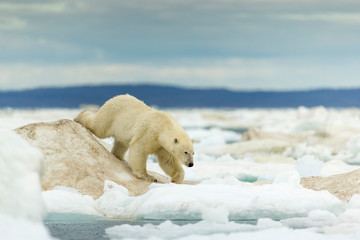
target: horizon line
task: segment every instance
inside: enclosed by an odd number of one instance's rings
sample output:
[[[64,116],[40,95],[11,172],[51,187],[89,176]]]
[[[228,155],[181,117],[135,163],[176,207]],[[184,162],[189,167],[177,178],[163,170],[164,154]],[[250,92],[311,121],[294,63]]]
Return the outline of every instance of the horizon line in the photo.
[[[232,89],[228,87],[200,87],[192,86],[190,87],[173,84],[146,83],[121,83],[117,84],[113,83],[106,83],[102,84],[89,84],[67,85],[61,85],[53,86],[51,85],[35,87],[19,89],[12,89],[0,90],[0,93],[8,93],[23,92],[40,90],[51,89],[81,88],[85,88],[87,87],[91,88],[102,87],[119,87],[123,86],[130,87],[128,86],[135,87],[146,87],[144,86],[153,87],[159,87],[172,88],[186,90],[211,91],[214,90],[219,90],[233,92],[251,93],[258,92],[280,93],[293,92],[300,92],[323,91],[339,91],[360,90],[360,87],[319,87],[315,88],[283,89],[263,89],[259,88],[255,89]]]

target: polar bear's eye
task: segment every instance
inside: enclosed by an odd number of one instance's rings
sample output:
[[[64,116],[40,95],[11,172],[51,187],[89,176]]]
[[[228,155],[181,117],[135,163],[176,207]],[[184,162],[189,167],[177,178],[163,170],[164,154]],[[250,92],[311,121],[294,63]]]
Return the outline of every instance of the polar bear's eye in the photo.
[[[178,139],[176,137],[174,140],[174,143],[178,143]]]
[[[183,152],[186,154],[188,154],[188,152]]]

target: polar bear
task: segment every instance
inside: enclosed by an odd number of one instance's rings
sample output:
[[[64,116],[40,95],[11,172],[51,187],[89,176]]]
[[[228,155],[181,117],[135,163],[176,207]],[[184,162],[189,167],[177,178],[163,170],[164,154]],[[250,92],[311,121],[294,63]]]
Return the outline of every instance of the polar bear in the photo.
[[[157,157],[160,167],[171,177],[171,181],[175,183],[182,183],[184,178],[184,171],[181,164],[191,168],[194,164],[193,157],[194,152],[193,147],[193,143],[184,130],[170,115],[162,111],[156,110],[151,108],[141,101],[129,94],[117,96],[107,101],[99,110],[96,114],[86,111],[79,114],[74,120],[87,128],[100,138],[114,137],[115,141],[112,152],[118,159],[123,160],[126,152],[129,148],[129,164],[134,175],[138,178],[153,182],[157,182],[156,178],[148,174],[146,168],[146,162],[149,154],[153,154]]]

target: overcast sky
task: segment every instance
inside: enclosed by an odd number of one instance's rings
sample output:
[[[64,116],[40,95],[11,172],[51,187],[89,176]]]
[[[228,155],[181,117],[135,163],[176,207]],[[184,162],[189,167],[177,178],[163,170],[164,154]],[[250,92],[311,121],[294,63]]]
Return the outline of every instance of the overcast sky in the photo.
[[[104,0],[4,1],[0,0],[0,90],[32,88],[42,86],[59,86],[97,84],[149,83],[177,85],[187,87],[222,87],[243,90],[252,90],[256,89],[271,90],[360,87],[360,0],[207,0],[123,0]]]

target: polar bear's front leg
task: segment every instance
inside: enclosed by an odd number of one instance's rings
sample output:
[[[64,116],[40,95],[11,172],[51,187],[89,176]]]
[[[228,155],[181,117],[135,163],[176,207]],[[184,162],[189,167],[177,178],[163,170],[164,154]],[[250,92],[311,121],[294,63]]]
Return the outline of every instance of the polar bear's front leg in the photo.
[[[160,150],[157,155],[159,164],[165,173],[171,177],[171,182],[175,183],[180,184],[183,182],[184,178],[184,171],[180,163],[170,154],[165,150]]]
[[[141,151],[141,146],[140,148],[135,145],[136,146],[131,146],[130,149],[129,164],[131,168],[134,175],[138,178],[143,179],[150,182],[157,182],[156,178],[148,174],[146,168],[147,155]]]
[[[180,165],[181,169],[179,169],[179,171],[174,174],[173,175],[171,179],[171,182],[179,184],[183,183],[184,177],[184,171]]]

